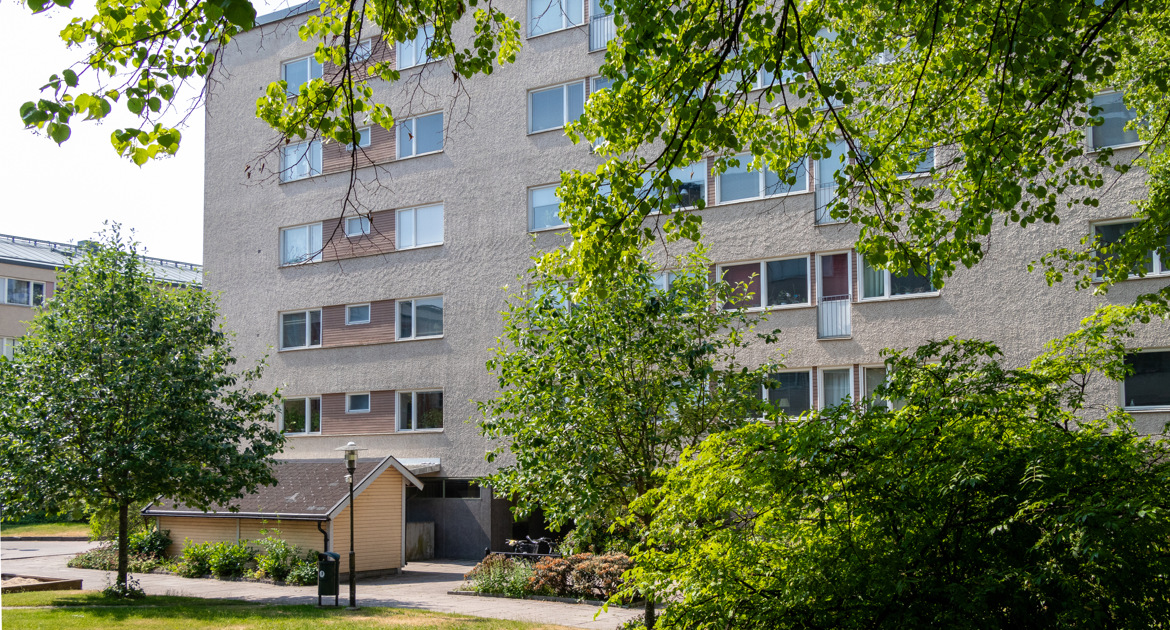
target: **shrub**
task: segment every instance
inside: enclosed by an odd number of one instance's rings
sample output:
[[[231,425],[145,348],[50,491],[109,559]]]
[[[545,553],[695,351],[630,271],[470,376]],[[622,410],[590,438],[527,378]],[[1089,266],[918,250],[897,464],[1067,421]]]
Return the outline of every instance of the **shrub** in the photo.
[[[569,592],[569,575],[573,565],[565,558],[546,557],[539,560],[533,567],[531,590],[536,593],[557,596],[567,596]]]
[[[471,590],[480,593],[490,593],[503,594],[512,597],[520,597],[532,593],[531,580],[533,573],[533,568],[529,563],[497,554],[493,554],[484,559],[465,575],[465,579],[470,583]]]
[[[266,537],[252,542],[260,548],[260,552],[256,557],[257,568],[256,577],[269,577],[275,580],[284,581],[294,566],[302,562],[298,557],[302,553],[300,548],[278,537],[280,530],[260,530]]]
[[[107,585],[102,592],[103,596],[118,599],[140,599],[145,597],[145,593],[137,579],[128,576],[126,584],[117,582]]]
[[[136,532],[129,537],[128,547],[131,552],[146,555],[161,560],[166,559],[167,555],[166,550],[172,544],[172,540],[169,536],[169,530],[156,530],[152,530]]]
[[[185,540],[180,562],[175,569],[176,573],[182,577],[193,578],[203,577],[211,572],[210,560],[212,543],[195,543],[189,538]]]
[[[215,543],[211,546],[208,560],[211,573],[219,578],[234,578],[243,576],[249,562],[255,558],[255,552],[247,545],[246,541],[239,541],[234,543],[224,542]]]
[[[285,582],[292,585],[316,585],[318,576],[315,553],[311,553],[310,556],[293,562],[285,578]]]
[[[117,546],[110,544],[104,544],[96,548],[79,554],[68,561],[67,566],[74,568],[82,568],[109,571],[116,571],[118,567],[118,555]],[[131,551],[128,555],[128,571],[134,573],[141,573],[148,572],[159,566],[161,562],[158,558],[148,555]]]
[[[593,599],[607,600],[621,588],[623,573],[633,566],[628,556],[618,553],[608,553],[603,555],[579,554],[570,558],[572,569],[569,575],[569,581],[574,594]]]

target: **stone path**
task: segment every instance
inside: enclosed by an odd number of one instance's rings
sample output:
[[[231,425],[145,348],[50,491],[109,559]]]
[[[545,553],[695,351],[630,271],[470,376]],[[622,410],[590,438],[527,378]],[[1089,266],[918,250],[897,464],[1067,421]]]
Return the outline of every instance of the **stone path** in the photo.
[[[358,606],[381,606],[419,609],[484,617],[557,624],[585,628],[613,630],[622,622],[637,615],[641,611],[614,608],[593,618],[598,609],[594,606],[525,600],[447,595],[462,583],[462,575],[475,564],[468,561],[409,562],[403,575],[357,581]],[[85,588],[99,590],[113,580],[113,572],[69,568],[64,565],[70,556],[91,547],[92,543],[48,541],[5,541],[0,542],[0,559],[4,573],[60,578],[83,579]],[[245,582],[230,582],[208,579],[188,579],[166,574],[134,574],[147,593],[247,600],[266,603],[297,604],[316,603],[316,587],[294,587]],[[347,605],[348,586],[342,583],[341,605]]]

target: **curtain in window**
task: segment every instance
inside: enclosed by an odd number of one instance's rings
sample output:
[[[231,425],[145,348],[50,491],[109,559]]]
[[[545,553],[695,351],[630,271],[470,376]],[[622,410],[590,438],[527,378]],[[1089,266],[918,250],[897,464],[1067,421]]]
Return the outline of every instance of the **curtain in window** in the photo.
[[[872,267],[868,262],[862,259],[863,289],[863,298],[885,297],[885,271]]]
[[[838,405],[847,401],[851,397],[850,386],[849,369],[843,369],[823,370],[824,402],[826,408]]]

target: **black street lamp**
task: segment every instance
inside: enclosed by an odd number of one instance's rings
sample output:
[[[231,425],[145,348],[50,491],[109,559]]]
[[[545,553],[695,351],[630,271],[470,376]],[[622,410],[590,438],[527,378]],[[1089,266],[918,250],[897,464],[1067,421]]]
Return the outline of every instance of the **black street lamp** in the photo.
[[[358,609],[356,601],[356,576],[354,542],[354,515],[355,509],[353,497],[353,480],[359,451],[368,450],[358,446],[352,441],[345,445],[334,450],[344,451],[348,474],[346,480],[349,486],[350,531],[349,542],[350,546],[349,553],[349,604],[348,609],[354,610]]]

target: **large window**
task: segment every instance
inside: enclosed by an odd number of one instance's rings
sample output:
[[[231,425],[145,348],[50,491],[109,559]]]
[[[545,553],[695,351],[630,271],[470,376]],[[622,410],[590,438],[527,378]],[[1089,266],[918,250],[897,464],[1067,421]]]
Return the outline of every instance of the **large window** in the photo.
[[[889,406],[889,402],[877,396],[875,392],[877,388],[885,383],[886,379],[886,368],[883,366],[866,367],[862,369],[863,381],[863,392],[871,407]]]
[[[401,300],[397,301],[398,323],[398,339],[403,340],[443,336],[443,297],[435,297]]]
[[[733,265],[720,265],[720,278],[733,286],[742,285],[736,290],[734,302],[725,303],[724,308],[744,308],[773,307],[810,304],[809,261],[807,256]]]
[[[289,312],[281,314],[281,350],[321,346],[322,337],[321,322],[321,310],[313,310]]]
[[[11,305],[26,306],[39,306],[43,303],[45,295],[45,283],[33,281],[7,278],[3,280],[3,303]]]
[[[444,142],[443,125],[443,112],[408,119],[399,124],[397,137],[398,159],[442,151]]]
[[[425,207],[400,210],[397,213],[396,234],[398,250],[442,244],[443,240],[444,224],[444,208],[441,204]]]
[[[885,299],[893,297],[935,293],[929,274],[922,275],[912,271],[905,275],[896,275],[884,270],[873,267],[861,256],[860,261],[862,271],[861,276],[861,299]]]
[[[1121,92],[1111,92],[1094,96],[1091,102],[1093,106],[1101,109],[1100,115],[1103,120],[1102,124],[1091,127],[1091,141],[1093,149],[1126,146],[1136,144],[1140,142],[1137,132],[1131,129],[1125,129],[1128,122],[1136,117],[1136,111],[1125,106]]]
[[[367,392],[365,393],[358,393],[346,394],[346,413],[350,414],[369,413],[371,409],[371,394]]]
[[[18,343],[17,339],[4,337],[6,338],[0,338],[0,356],[12,360]]]
[[[576,120],[584,113],[585,91],[585,80],[575,82],[529,92],[529,134],[563,127],[568,123]]]
[[[322,223],[313,224],[281,229],[281,265],[292,265],[310,262],[317,262],[321,260],[322,244]]]
[[[677,183],[671,202],[673,208],[682,208],[697,207],[701,200],[705,202],[706,196],[707,168],[705,160],[700,160],[692,164],[671,169],[668,176]],[[646,174],[644,178],[644,188],[649,185],[650,175]]]
[[[282,431],[287,434],[310,434],[321,433],[321,399],[317,397],[307,397],[305,398],[291,398],[283,400],[282,417]]]
[[[282,77],[287,85],[287,93],[291,96],[295,96],[299,93],[301,86],[312,80],[322,78],[322,65],[312,56],[306,57],[284,63],[282,67]]]
[[[846,403],[852,398],[852,368],[833,368],[820,370],[821,409],[825,409]]]
[[[1110,250],[1123,240],[1126,233],[1138,225],[1140,221],[1130,220],[1097,224],[1093,228],[1098,249],[1096,253],[1098,262],[1103,266],[1118,256],[1117,252]],[[1136,276],[1140,274],[1161,274],[1170,273],[1170,261],[1164,260],[1154,252],[1150,250],[1142,262],[1134,266],[1130,274]],[[1098,269],[1096,275],[1100,279],[1103,269]],[[1170,247],[1170,236],[1167,236],[1167,246]]]
[[[768,376],[767,396],[769,401],[775,408],[789,416],[798,416],[812,408],[812,392],[810,371],[802,371],[773,373]]]
[[[815,223],[819,225],[844,221],[844,219],[835,218],[831,216],[831,208],[837,200],[837,187],[836,176],[848,162],[849,150],[848,144],[844,140],[828,143],[828,154],[818,159],[815,164]]]
[[[797,192],[807,192],[809,185],[806,161],[802,159],[793,164],[783,175],[778,174],[766,167],[760,171],[748,170],[752,158],[749,154],[737,156],[739,166],[730,167],[718,177],[717,184],[718,200],[724,202],[786,194]]]
[[[1130,371],[1123,382],[1123,405],[1128,409],[1170,408],[1170,350],[1132,353],[1126,356],[1125,362]]]
[[[397,51],[396,55],[397,69],[401,70],[427,63],[435,59],[429,55],[430,45],[434,38],[434,25],[428,24],[419,27],[413,38],[397,43]]]
[[[316,139],[312,141],[295,143],[284,146],[281,151],[281,164],[280,179],[284,182],[292,181],[322,174],[322,161],[321,144]]]
[[[529,227],[530,231],[535,231],[561,227],[566,225],[559,216],[560,201],[556,193],[557,184],[536,188],[532,188],[528,190]]]
[[[398,392],[398,431],[438,430],[443,428],[443,391],[414,391],[412,392]]]
[[[528,36],[535,36],[583,24],[583,0],[528,0]]]

